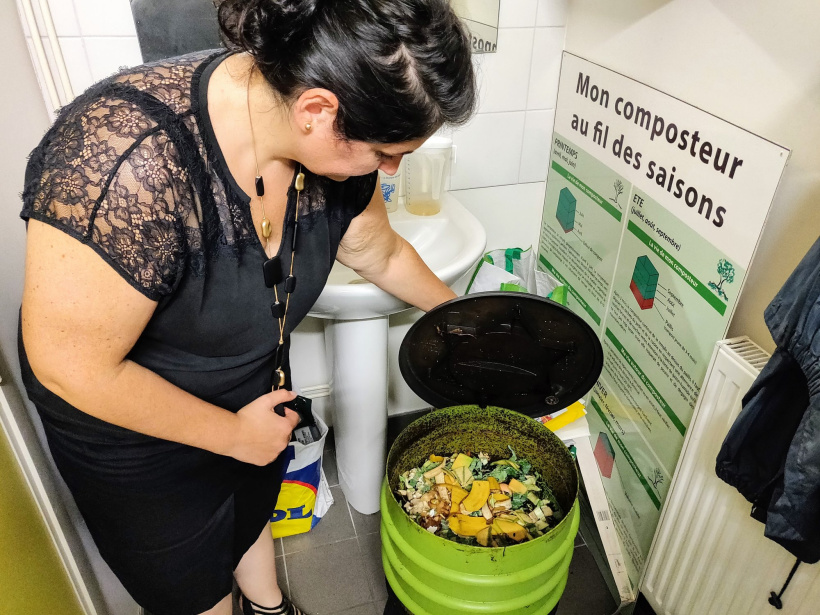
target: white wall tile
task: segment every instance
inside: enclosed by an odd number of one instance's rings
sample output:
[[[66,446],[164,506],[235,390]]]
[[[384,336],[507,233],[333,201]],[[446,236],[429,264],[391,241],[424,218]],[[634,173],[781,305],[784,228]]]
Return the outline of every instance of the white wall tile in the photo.
[[[526,248],[533,245],[537,248],[540,233],[546,182],[531,183],[473,189],[457,191],[452,194],[481,222],[487,233],[487,251],[517,247]]]
[[[95,82],[105,78],[124,66],[134,66],[142,63],[142,56],[137,37],[112,37],[93,36],[84,38],[92,75]]]
[[[81,32],[85,36],[137,36],[133,17],[130,6],[129,0],[73,0]]]
[[[66,65],[72,89],[75,95],[78,95],[95,82],[89,63],[84,43],[81,37],[59,37],[60,46]]]
[[[48,0],[48,4],[54,25],[56,33],[58,37],[73,36],[80,36],[80,30],[72,0]],[[45,29],[40,32],[46,34]],[[39,5],[36,1],[32,4]]]
[[[524,183],[546,181],[548,170],[555,110],[547,110],[527,111],[525,120],[520,168],[518,183]]]
[[[541,27],[566,26],[567,12],[569,0],[536,0],[538,1],[536,26]]]
[[[533,27],[536,25],[537,5],[537,0],[500,0],[499,25],[500,28],[512,28]]]
[[[555,107],[560,69],[561,57],[564,45],[565,29],[560,27],[537,28],[535,32],[532,63],[529,81],[529,89],[527,105],[527,110],[544,109],[550,109]]]
[[[477,114],[469,124],[454,131],[453,138],[454,144],[457,148],[457,163],[452,166],[451,185],[452,190],[489,186],[512,184],[518,181],[520,157],[525,116],[525,112],[513,112],[509,113]]]
[[[498,49],[496,53],[474,55],[474,61],[480,85],[480,94],[479,113],[526,110],[527,106],[527,97],[530,68],[533,47],[534,29],[499,29]]]

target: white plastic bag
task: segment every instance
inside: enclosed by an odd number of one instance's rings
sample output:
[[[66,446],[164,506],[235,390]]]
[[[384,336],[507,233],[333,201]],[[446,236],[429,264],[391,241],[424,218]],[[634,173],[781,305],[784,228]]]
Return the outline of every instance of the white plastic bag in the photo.
[[[556,279],[548,273],[536,270],[536,254],[531,247],[526,249],[516,248],[501,249],[488,252],[479,263],[465,294],[492,291],[508,291],[529,293],[554,300],[565,305],[565,287]]]
[[[286,449],[286,471],[275,510],[271,518],[272,535],[276,538],[307,532],[318,523],[333,503],[333,498],[322,469],[322,457],[328,428],[321,418],[313,414],[320,434],[319,439],[306,445],[296,441],[291,442]]]

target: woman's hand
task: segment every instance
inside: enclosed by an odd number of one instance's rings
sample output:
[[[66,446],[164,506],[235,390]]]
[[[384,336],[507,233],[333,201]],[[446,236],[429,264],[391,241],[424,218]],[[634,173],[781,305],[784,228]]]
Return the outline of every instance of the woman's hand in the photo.
[[[266,465],[274,461],[287,446],[290,440],[292,432],[299,422],[299,415],[289,408],[285,408],[285,417],[280,416],[274,412],[274,407],[281,403],[286,403],[296,398],[296,393],[281,389],[261,396],[238,411],[239,427],[231,456],[240,461],[260,466]]]

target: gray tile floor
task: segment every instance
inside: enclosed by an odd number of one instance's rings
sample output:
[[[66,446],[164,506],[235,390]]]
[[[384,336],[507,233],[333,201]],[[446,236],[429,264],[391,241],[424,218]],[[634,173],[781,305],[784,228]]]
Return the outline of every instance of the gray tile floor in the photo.
[[[324,454],[323,465],[335,502],[333,506],[315,529],[306,534],[276,540],[277,570],[281,587],[301,609],[310,615],[382,615],[387,597],[387,593],[381,564],[379,528],[380,514],[362,515],[349,506],[339,485],[331,433]],[[609,615],[615,611],[616,606],[588,549],[579,534],[577,539],[567,587],[559,605],[558,615]],[[233,614],[242,615],[236,606]]]

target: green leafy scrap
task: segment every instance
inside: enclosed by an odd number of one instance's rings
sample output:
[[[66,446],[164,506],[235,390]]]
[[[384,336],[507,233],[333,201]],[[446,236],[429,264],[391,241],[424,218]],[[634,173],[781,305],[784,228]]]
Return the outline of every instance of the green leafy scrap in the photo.
[[[552,491],[546,483],[542,481],[540,484],[541,486],[541,500],[546,501],[553,511],[553,515],[558,522],[563,519],[565,514],[556,497]]]
[[[487,476],[491,476],[496,479],[500,483],[506,483],[511,472],[514,472],[514,470],[508,466],[496,466]]]

